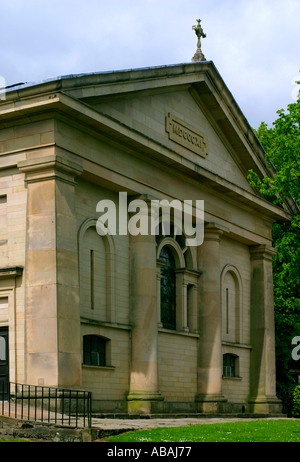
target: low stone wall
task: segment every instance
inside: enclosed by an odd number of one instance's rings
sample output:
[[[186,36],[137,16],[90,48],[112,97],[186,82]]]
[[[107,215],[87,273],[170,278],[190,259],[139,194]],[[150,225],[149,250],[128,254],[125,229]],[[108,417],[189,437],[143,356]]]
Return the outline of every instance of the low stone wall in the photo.
[[[8,440],[17,439],[50,442],[92,442],[98,438],[98,433],[96,429],[90,429],[88,428],[82,429],[62,427],[49,424],[43,424],[35,422],[26,422],[6,417],[0,416],[0,439]]]

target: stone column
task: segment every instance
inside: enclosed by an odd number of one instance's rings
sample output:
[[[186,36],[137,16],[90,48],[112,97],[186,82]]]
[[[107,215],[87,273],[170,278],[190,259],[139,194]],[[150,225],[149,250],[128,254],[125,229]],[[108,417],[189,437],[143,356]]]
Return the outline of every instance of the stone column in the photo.
[[[184,269],[177,269],[176,272],[176,301],[177,299],[176,306],[176,325],[178,331],[185,332],[189,332],[187,314],[187,284],[184,279]]]
[[[25,320],[25,335],[26,383],[34,385],[77,387],[81,385],[80,311],[79,306],[78,259],[77,250],[77,226],[75,214],[75,177],[81,174],[81,166],[54,155],[22,161],[18,166],[26,175],[25,180],[27,184],[27,217],[25,273],[26,289]]]
[[[266,413],[275,412],[277,413],[282,411],[281,401],[276,398],[275,345],[274,305],[273,298],[273,283],[272,258],[276,253],[276,249],[262,245],[250,247],[251,261],[251,342],[252,347],[250,369],[250,396],[249,403],[251,412],[257,412]]]
[[[221,323],[222,318],[221,313],[220,274],[220,251],[219,253],[220,240],[224,229],[215,224],[211,223],[205,226],[204,242],[198,249],[198,260],[199,268],[202,273],[199,280],[200,286],[199,315],[199,342],[198,365],[198,387],[196,399],[197,407],[198,412],[202,412],[213,413],[222,411],[222,404],[226,401],[222,394],[222,353],[221,336],[222,332]]]
[[[130,387],[129,393],[127,397],[128,403],[128,412],[134,414],[147,414],[153,412],[157,412],[159,408],[159,404],[163,399],[158,390],[158,324],[157,301],[157,272],[156,249],[156,240],[154,235],[151,235],[150,227],[148,235],[142,235],[130,236],[131,281],[131,304],[130,308],[131,314],[132,333],[131,344],[132,349],[131,356]],[[148,220],[150,225],[150,217],[146,216]]]
[[[189,324],[191,332],[197,333],[199,332],[198,319],[198,288],[195,284],[191,289],[192,291],[192,312],[190,315]]]

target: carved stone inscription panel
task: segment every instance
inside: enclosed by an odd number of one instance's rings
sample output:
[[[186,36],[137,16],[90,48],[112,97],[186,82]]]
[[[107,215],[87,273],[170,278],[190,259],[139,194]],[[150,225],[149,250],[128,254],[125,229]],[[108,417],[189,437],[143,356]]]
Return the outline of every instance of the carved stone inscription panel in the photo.
[[[166,131],[169,135],[169,139],[184,147],[197,154],[204,158],[208,155],[208,145],[206,137],[195,129],[176,117],[176,118],[169,113],[166,116]]]

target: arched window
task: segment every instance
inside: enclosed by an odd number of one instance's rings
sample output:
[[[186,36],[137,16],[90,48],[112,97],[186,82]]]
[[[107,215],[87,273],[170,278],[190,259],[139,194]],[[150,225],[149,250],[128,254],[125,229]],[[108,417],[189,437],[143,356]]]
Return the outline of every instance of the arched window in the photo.
[[[179,332],[194,333],[198,332],[197,298],[198,290],[198,279],[200,274],[196,269],[196,256],[191,248],[184,247],[184,241],[181,236],[174,235],[169,237],[157,236],[157,295],[158,327],[161,328],[175,330]]]
[[[162,248],[159,259],[163,262],[161,269],[161,287],[160,285],[161,292],[160,296],[161,304],[161,323],[164,328],[169,329],[176,330],[176,275],[175,268],[176,270],[175,260],[172,252],[169,247],[166,246]]]
[[[83,338],[83,364],[87,365],[96,366],[107,366],[107,347],[108,339],[95,335],[85,335]]]

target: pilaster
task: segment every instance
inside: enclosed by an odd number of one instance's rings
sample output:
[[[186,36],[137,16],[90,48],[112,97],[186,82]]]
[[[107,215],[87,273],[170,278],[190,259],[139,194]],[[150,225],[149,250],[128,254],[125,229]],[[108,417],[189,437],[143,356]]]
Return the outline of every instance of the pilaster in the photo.
[[[275,344],[274,306],[273,295],[273,283],[272,258],[276,254],[276,250],[265,245],[250,247],[251,263],[251,335],[252,353],[251,351],[250,394],[249,404],[251,412],[260,412],[265,413],[276,412],[281,412],[281,403],[276,396]]]
[[[146,414],[157,411],[157,406],[163,399],[158,389],[158,334],[157,289],[157,273],[156,250],[156,242],[155,235],[151,235],[151,218],[147,211],[143,211],[147,216],[149,226],[147,235],[130,235],[131,289],[131,304],[130,308],[131,312],[132,336],[130,382],[130,389],[127,397],[128,403],[128,412],[134,414]]]
[[[221,321],[220,266],[220,242],[224,229],[214,223],[210,223],[205,226],[204,241],[198,250],[198,264],[202,274],[199,280],[200,284],[199,317],[199,333],[198,374],[197,393],[196,400],[198,412],[209,412],[213,413],[222,411],[222,403],[226,401],[222,393],[222,357],[221,334],[222,334]]]
[[[26,383],[34,385],[62,386],[69,387],[81,385],[80,319],[76,221],[75,212],[75,179],[83,170],[77,164],[54,154],[50,156],[31,159],[18,163],[19,169],[25,173],[25,181],[27,185],[27,212],[25,278],[26,284],[25,307],[25,335]]]

